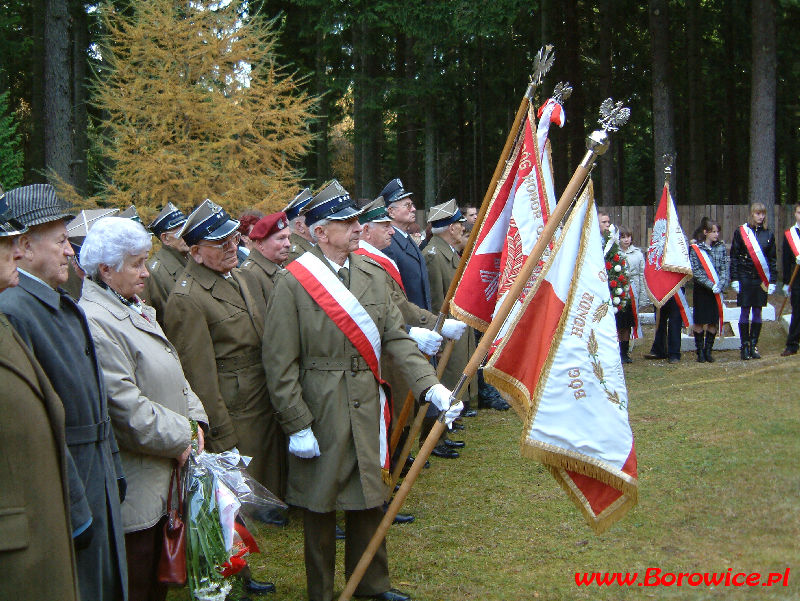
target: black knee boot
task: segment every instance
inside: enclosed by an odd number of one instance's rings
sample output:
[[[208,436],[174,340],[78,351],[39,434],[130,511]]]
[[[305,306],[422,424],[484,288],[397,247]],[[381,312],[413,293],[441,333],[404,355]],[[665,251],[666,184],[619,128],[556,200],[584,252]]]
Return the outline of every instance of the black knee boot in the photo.
[[[761,357],[760,353],[758,352],[757,345],[760,333],[762,327],[762,323],[758,322],[759,323],[753,322],[750,327],[750,337],[751,343],[750,352],[752,359],[760,359]]]
[[[695,331],[694,335],[696,347],[697,358],[697,362],[701,363],[706,362],[704,347],[704,331],[696,332]]]
[[[741,323],[740,321],[739,325],[741,346],[740,352],[740,356],[742,360],[747,360],[751,359],[750,348],[750,323]]]
[[[620,351],[620,355],[622,363],[627,364],[632,363],[632,360],[629,354],[630,342],[628,341],[619,341]]]
[[[709,331],[705,333],[704,353],[706,362],[714,362],[715,360],[712,355],[712,351],[715,338],[716,334]]]

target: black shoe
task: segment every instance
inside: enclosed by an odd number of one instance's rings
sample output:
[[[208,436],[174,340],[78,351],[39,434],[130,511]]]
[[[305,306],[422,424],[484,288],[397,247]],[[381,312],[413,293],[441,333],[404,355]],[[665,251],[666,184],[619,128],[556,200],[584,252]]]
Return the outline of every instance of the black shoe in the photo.
[[[762,327],[762,322],[756,323],[750,323],[750,340],[751,342],[750,349],[751,359],[760,359],[762,358],[758,350],[757,346],[761,331]]]
[[[448,447],[452,449],[457,449],[465,447],[465,442],[463,441],[457,441],[449,439],[445,439],[444,444]]]
[[[680,362],[680,358],[678,357],[671,357],[668,359],[668,363],[673,364],[679,363]]]
[[[452,430],[455,431],[462,431],[466,429],[466,428],[463,424],[458,422],[454,422],[452,425]],[[473,410],[470,410],[474,413],[478,413]]]
[[[462,417],[472,418],[477,416],[477,411],[473,409],[468,409],[470,410],[466,410],[462,411],[461,416]]]
[[[382,593],[368,596],[356,596],[357,598],[366,599],[372,599],[378,601],[411,601],[411,596],[396,589],[391,589]]]
[[[792,350],[792,349],[787,348],[781,353],[780,357],[786,357],[791,356],[797,354],[798,350],[796,349]]]
[[[243,580],[243,588],[246,593],[257,594],[257,595],[271,593],[275,592],[275,585],[270,582],[262,582],[251,579]]]
[[[478,403],[479,408],[494,408],[493,404],[499,401],[503,401],[502,397],[495,387],[487,384],[483,388],[479,390]]]
[[[441,443],[435,446],[431,453],[435,457],[452,459],[457,458],[460,456],[458,452],[452,449]]]
[[[740,355],[741,360],[751,360],[750,347],[750,324],[749,323],[739,323],[740,339],[741,342]]]
[[[415,521],[415,516],[410,514],[405,514],[399,513],[394,517],[393,522],[395,524],[402,524],[411,523]]]
[[[664,355],[659,354],[651,351],[651,352],[644,355],[644,359],[651,360],[662,360],[668,358]]]
[[[335,539],[338,540],[344,540],[346,537],[345,531],[337,524],[335,527]]]
[[[253,518],[261,522],[271,525],[282,527],[288,526],[289,521],[288,517],[279,510],[277,509],[262,509],[264,508],[254,511]]]

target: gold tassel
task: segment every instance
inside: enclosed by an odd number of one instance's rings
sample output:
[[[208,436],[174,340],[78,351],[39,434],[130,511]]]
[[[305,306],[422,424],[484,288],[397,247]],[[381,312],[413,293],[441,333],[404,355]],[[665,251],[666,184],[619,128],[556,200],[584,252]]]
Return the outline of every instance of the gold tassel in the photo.
[[[391,475],[389,470],[384,468],[381,469],[381,474],[383,482],[385,485],[390,486],[392,483]]]

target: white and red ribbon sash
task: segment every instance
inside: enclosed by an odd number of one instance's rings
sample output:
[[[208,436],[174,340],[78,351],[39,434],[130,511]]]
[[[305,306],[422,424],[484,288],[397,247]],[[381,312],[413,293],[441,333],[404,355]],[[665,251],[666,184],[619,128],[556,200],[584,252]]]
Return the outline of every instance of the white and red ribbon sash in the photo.
[[[798,226],[794,226],[785,231],[785,235],[787,242],[795,257],[800,256],[800,236],[798,236]]]
[[[755,266],[757,272],[762,282],[763,286],[768,287],[770,278],[770,270],[766,259],[755,235],[751,228],[747,224],[743,224],[739,229],[741,235],[749,255]]]
[[[705,273],[715,286],[720,283],[720,279],[710,258],[706,252],[696,244],[692,244],[691,247],[694,251]],[[724,322],[723,313],[722,292],[714,294],[718,309],[719,319],[719,331],[722,336]]]
[[[329,267],[311,252],[307,252],[286,266],[300,284],[357,349],[366,362],[378,383],[380,406],[380,456],[379,461],[382,469],[388,471],[390,467],[390,458],[388,436],[391,419],[391,407],[384,391],[385,382],[380,373],[381,339],[375,322],[356,298],[336,276]]]
[[[630,300],[630,305],[632,310],[634,323],[633,328],[632,337],[634,340],[642,338],[643,332],[639,318],[638,309],[635,292],[633,286],[634,285],[629,285],[628,295]]]
[[[359,243],[359,248],[353,253],[369,257],[381,265],[398,285],[405,291],[400,273],[396,262],[372,245],[362,240]]]
[[[676,294],[676,299],[679,309],[684,327],[688,327],[693,325],[689,310],[689,305],[684,292],[683,289],[679,288]]]

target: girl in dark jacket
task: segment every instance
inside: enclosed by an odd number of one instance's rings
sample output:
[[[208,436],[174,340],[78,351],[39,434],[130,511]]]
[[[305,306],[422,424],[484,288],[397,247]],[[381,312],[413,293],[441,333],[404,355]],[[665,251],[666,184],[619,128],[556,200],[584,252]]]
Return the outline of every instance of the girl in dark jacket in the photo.
[[[733,235],[730,253],[730,275],[731,285],[737,292],[737,304],[741,309],[739,323],[741,346],[741,359],[761,358],[757,346],[762,324],[761,311],[767,303],[768,294],[774,293],[776,278],[776,250],[774,234],[767,228],[765,204],[755,202],[750,208],[750,215],[748,222],[737,228]],[[752,307],[752,321],[750,321],[750,311]]]
[[[693,326],[697,352],[697,362],[713,362],[712,350],[714,341],[720,322],[720,294],[728,287],[729,263],[727,251],[723,242],[719,240],[720,234],[719,224],[715,221],[705,218],[696,234],[698,240],[690,246],[690,259],[694,276],[693,289]]]

